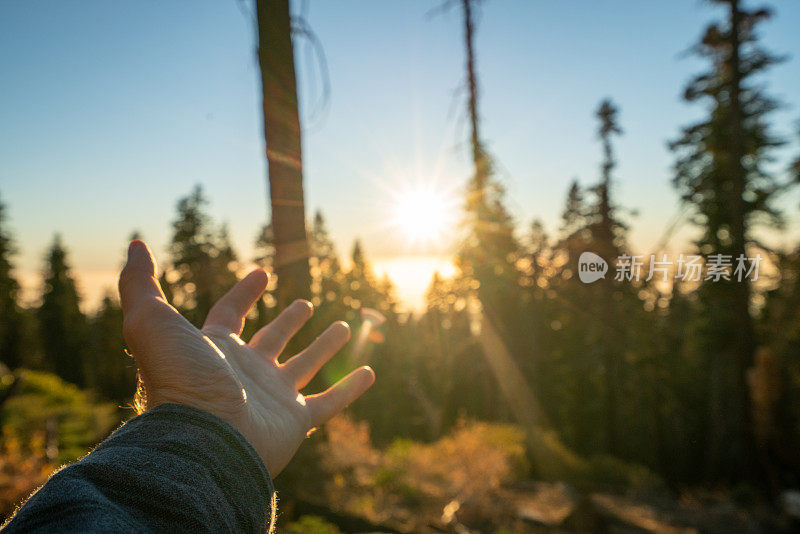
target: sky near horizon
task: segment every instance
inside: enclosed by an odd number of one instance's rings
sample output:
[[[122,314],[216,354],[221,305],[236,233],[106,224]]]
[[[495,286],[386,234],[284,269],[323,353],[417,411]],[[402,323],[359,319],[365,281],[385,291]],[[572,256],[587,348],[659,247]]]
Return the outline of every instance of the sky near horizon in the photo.
[[[268,217],[255,33],[246,2],[240,1],[145,0],[133,3],[0,0],[0,192],[20,253],[15,262],[24,285],[35,288],[45,252],[56,231],[62,235],[85,296],[92,303],[113,283],[130,233],[137,229],[163,260],[177,200],[201,183],[211,201],[210,211],[219,222],[226,222],[240,258],[249,259],[258,229]],[[594,112],[600,100],[610,96],[621,108],[619,119],[625,134],[617,140],[616,199],[639,214],[631,220],[633,248],[650,252],[679,207],[669,182],[672,158],[665,144],[703,111],[680,101],[683,86],[704,64],[684,52],[722,11],[697,0],[655,1],[537,1],[487,0],[481,7],[476,41],[483,137],[498,163],[499,178],[508,190],[508,206],[523,229],[536,216],[554,234],[570,179],[578,178],[584,186],[596,181],[600,156]],[[306,17],[324,50],[330,82],[328,105],[320,110],[321,81],[308,41],[295,39],[304,133],[305,186],[308,211],[322,210],[342,256],[359,237],[370,259],[394,278],[406,300],[417,305],[429,271],[445,262],[452,243],[420,250],[385,220],[398,193],[414,184],[434,184],[453,196],[469,177],[468,131],[464,115],[462,30],[459,10],[430,15],[441,0],[311,2]],[[778,152],[778,169],[800,153],[796,132],[800,111],[800,1],[773,0],[775,18],[760,28],[766,48],[789,57],[762,80],[786,106],[773,116],[775,129],[790,142]],[[784,201],[794,237],[798,228],[797,194]],[[688,235],[685,228],[672,246]]]

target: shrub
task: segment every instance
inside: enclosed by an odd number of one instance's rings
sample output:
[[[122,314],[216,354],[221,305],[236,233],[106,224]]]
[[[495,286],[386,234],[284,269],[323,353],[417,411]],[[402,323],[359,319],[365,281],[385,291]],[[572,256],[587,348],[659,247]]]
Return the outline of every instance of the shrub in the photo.
[[[20,372],[16,390],[0,409],[0,420],[2,424],[2,434],[5,444],[16,440],[21,444],[22,452],[30,452],[32,442],[37,434],[44,435],[47,456],[52,462],[59,464],[73,461],[85,454],[90,448],[106,436],[120,421],[119,413],[112,403],[95,403],[91,395],[51,374],[26,370]]]
[[[27,444],[27,450],[23,451],[21,442],[15,438],[4,440],[0,453],[0,521],[4,520],[12,514],[17,505],[30,495],[33,490],[45,482],[55,466],[47,457],[44,432],[34,432],[31,439]]]
[[[524,432],[512,425],[462,421],[446,436],[432,443],[421,443],[399,438],[383,451],[372,446],[367,425],[339,416],[326,427],[327,439],[321,446],[320,455],[329,474],[328,499],[338,508],[364,516],[374,521],[390,521],[416,525],[441,521],[446,507],[458,510],[464,503],[473,512],[491,517],[502,512],[498,506],[498,491],[504,486],[528,475],[529,467],[526,457]]]
[[[284,530],[285,534],[341,534],[341,531],[334,525],[317,516],[309,515],[303,515],[298,520],[287,524]]]

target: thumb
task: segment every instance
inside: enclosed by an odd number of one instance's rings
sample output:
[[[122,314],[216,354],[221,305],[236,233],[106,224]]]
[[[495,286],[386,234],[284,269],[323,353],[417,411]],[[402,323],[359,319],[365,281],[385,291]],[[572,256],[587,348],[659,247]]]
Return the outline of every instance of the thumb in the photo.
[[[148,246],[143,242],[137,239],[132,241],[129,246],[127,262],[120,275],[119,284],[120,301],[123,313],[126,313],[143,301],[147,300],[158,299],[166,300],[158,281],[156,273],[157,269],[156,262]]]

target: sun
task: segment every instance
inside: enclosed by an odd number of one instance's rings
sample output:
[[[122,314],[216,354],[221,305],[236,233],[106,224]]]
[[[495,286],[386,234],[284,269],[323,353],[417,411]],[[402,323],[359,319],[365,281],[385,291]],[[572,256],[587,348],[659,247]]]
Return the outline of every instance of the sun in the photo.
[[[453,229],[456,218],[455,214],[456,200],[445,193],[429,186],[418,186],[396,195],[392,223],[413,243],[429,244],[441,240]]]

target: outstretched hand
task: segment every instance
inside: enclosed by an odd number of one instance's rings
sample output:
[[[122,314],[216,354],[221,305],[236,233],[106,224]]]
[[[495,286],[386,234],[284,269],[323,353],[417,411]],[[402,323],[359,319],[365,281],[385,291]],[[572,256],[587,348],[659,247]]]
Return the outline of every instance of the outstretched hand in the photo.
[[[147,245],[136,239],[129,246],[127,263],[120,276],[119,287],[124,320],[123,329],[124,337],[137,363],[146,393],[146,409],[165,403],[179,403],[206,411],[223,419],[241,432],[260,455],[271,475],[275,476],[286,466],[309,431],[325,422],[361,395],[374,382],[374,372],[368,367],[360,367],[321,394],[305,396],[299,392],[317,372],[349,339],[349,328],[345,322],[334,323],[307,348],[284,363],[279,363],[278,358],[288,342],[313,314],[312,304],[301,299],[292,303],[273,322],[261,328],[247,344],[240,337],[246,314],[267,288],[268,274],[260,269],[253,271],[240,281],[212,307],[202,329],[195,328],[169,304],[158,282],[155,261]]]

